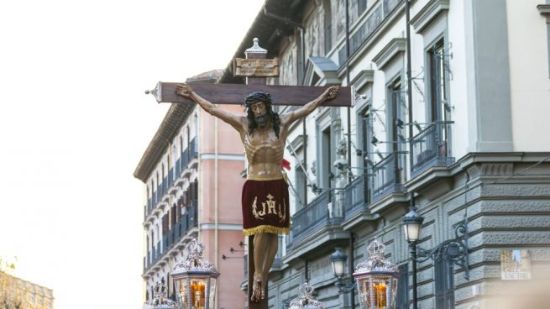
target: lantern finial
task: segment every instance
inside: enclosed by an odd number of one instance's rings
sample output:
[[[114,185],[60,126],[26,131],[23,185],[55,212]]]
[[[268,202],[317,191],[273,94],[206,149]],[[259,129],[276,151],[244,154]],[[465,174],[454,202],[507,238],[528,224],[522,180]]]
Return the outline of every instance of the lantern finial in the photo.
[[[314,288],[306,282],[299,287],[300,296],[294,299],[290,302],[289,309],[324,309],[323,304],[315,299],[312,294],[313,294]]]

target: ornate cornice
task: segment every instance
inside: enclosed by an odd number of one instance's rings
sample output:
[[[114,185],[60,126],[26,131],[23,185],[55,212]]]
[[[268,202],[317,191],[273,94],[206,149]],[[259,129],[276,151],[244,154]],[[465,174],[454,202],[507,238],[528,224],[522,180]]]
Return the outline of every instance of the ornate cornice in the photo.
[[[413,26],[417,32],[422,32],[441,12],[448,11],[449,7],[449,0],[432,0],[424,6],[411,20],[410,22]]]
[[[550,23],[550,4],[540,4],[542,5],[538,5],[537,8],[539,10],[540,14],[546,17],[546,20],[549,25]]]
[[[360,71],[352,80],[351,83],[354,87],[357,92],[361,91],[363,87],[364,87],[370,83],[374,83],[374,70],[368,69]]]
[[[397,55],[402,52],[406,50],[406,38],[394,38],[373,58],[373,62],[376,64],[378,69],[382,70],[386,64],[387,64]]]

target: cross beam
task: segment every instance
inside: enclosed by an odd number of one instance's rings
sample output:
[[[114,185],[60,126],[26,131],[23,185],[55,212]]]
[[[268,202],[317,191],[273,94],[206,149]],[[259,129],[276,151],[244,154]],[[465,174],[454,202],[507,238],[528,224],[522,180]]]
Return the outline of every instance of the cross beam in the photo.
[[[319,96],[327,87],[297,86],[286,86],[264,85],[256,84],[252,85],[236,84],[192,84],[193,90],[208,101],[217,104],[244,104],[244,98],[249,94],[255,91],[263,91],[272,94],[273,105],[296,105],[300,106],[313,100]],[[158,82],[154,90],[148,91],[155,96],[157,102],[162,103],[193,103],[192,101],[176,94],[176,86],[180,83]],[[340,92],[336,98],[323,104],[323,106],[351,106],[352,99],[350,87],[340,87]]]

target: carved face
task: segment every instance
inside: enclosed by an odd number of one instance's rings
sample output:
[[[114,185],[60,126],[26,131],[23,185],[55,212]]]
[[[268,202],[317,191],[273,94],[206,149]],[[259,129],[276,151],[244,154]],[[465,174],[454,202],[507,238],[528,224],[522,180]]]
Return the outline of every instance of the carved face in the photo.
[[[265,127],[267,123],[267,107],[265,103],[261,101],[258,101],[251,104],[250,108],[254,116],[254,118],[259,127]]]

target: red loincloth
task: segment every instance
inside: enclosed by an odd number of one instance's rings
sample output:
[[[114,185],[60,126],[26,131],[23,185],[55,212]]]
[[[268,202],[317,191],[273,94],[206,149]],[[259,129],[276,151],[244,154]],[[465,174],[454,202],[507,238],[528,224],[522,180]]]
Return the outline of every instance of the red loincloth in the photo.
[[[249,180],[244,183],[242,194],[243,233],[247,236],[259,233],[288,234],[290,224],[288,184],[282,179],[265,181]]]

